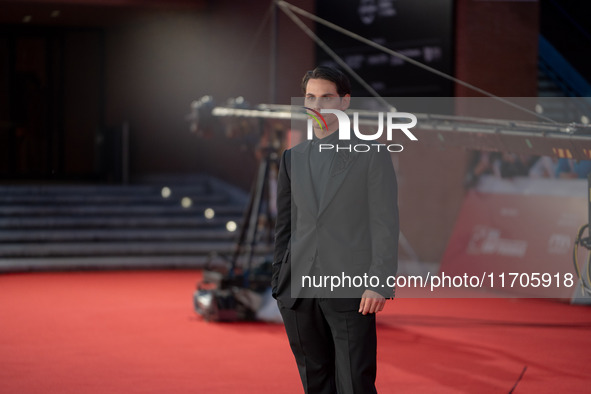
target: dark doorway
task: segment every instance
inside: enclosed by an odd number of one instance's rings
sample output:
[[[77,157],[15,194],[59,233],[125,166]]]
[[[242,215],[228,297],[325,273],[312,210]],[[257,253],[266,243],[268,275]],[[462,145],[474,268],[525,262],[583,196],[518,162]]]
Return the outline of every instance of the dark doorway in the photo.
[[[52,180],[95,179],[99,174],[97,148],[103,125],[103,84],[104,42],[102,30],[55,27],[18,27],[3,27],[0,31],[0,177],[5,180]]]

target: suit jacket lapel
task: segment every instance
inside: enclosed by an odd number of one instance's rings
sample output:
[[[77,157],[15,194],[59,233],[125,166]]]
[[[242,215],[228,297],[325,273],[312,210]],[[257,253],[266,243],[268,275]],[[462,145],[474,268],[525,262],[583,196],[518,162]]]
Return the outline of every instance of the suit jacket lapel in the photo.
[[[348,172],[357,155],[345,150],[335,153],[331,167],[329,180],[324,191],[323,196],[320,202],[318,213],[319,217],[325,209],[326,209],[336,194],[342,183],[345,179]]]
[[[295,155],[292,158],[292,188],[295,187],[299,188],[303,196],[305,196],[304,200],[307,204],[307,208],[315,215],[318,213],[318,204],[316,200],[311,177],[311,169],[309,163],[309,152],[311,148],[311,142],[307,141],[293,148],[291,152]]]

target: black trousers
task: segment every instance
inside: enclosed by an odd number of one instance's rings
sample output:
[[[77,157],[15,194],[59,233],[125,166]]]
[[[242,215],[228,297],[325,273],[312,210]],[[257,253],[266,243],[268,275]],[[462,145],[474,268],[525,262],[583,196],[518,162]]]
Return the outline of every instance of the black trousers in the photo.
[[[295,357],[303,387],[307,394],[367,394],[376,393],[375,385],[377,357],[376,352],[377,342],[376,333],[375,314],[362,315],[357,310],[337,311],[331,307],[330,299],[307,298],[298,300],[293,309],[279,307],[292,351]]]

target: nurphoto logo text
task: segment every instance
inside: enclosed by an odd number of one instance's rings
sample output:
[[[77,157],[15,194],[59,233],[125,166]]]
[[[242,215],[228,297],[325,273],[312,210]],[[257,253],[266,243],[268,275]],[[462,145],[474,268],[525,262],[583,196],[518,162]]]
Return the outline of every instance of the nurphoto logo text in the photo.
[[[409,130],[417,124],[417,118],[413,113],[399,112],[378,113],[378,130],[373,134],[362,134],[359,129],[359,113],[353,112],[353,132],[358,139],[364,141],[376,141],[383,135],[384,129],[384,117],[386,120],[386,139],[391,142],[394,130],[402,131],[411,141],[418,141],[415,135]],[[313,139],[313,121],[314,119],[321,129],[327,128],[327,124],[322,114],[332,114],[336,116],[339,124],[338,132],[340,141],[351,141],[351,122],[349,117],[345,112],[334,109],[321,109],[317,111],[310,108],[304,107],[307,110],[313,112],[307,114],[312,118],[307,121],[307,140]],[[343,150],[359,152],[369,152],[374,146],[378,151],[384,147],[390,152],[402,152],[403,146],[399,144],[390,144],[388,145],[380,143],[364,144],[336,145],[319,143],[319,151],[328,150],[334,150],[338,151]],[[402,123],[396,123],[401,119],[408,119],[410,122]]]

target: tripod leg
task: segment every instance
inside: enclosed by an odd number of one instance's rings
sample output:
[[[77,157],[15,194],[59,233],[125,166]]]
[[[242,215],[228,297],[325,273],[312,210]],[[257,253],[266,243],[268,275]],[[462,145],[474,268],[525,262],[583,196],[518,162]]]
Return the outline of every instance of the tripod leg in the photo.
[[[246,243],[250,220],[255,202],[257,190],[260,175],[260,167],[253,184],[251,188],[248,205],[244,213],[240,230],[240,233],[234,249],[234,252],[231,261],[231,266],[229,274],[231,278],[234,276],[238,261],[239,257],[242,252],[243,247]]]
[[[258,223],[262,207],[264,193],[267,182],[269,170],[269,161],[268,156],[261,160],[258,173],[252,211],[249,220],[246,244],[246,251],[247,259],[245,263],[246,268],[245,273],[245,281],[247,281],[248,275],[247,275],[251,268],[253,254],[257,239],[256,239],[258,228]]]

